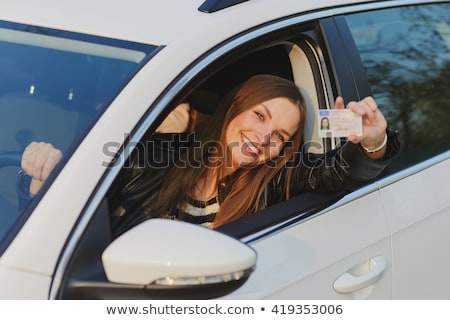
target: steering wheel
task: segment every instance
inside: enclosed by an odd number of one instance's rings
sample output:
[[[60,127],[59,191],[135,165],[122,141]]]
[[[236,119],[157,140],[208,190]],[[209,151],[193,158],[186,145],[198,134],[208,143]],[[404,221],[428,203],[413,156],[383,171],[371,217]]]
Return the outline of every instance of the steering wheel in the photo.
[[[6,167],[10,166],[21,167],[21,161],[22,153],[20,152],[0,152],[0,168]]]
[[[17,167],[21,168],[22,152],[0,152],[0,168],[9,167]],[[23,198],[26,199],[29,197],[29,184],[32,178],[24,174],[17,174],[16,189],[20,197],[21,194]],[[23,171],[18,171],[21,172]]]

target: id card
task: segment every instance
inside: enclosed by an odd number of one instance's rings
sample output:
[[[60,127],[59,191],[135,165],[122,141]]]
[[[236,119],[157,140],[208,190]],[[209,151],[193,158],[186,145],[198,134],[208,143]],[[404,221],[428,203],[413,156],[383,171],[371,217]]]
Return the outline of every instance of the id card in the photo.
[[[348,109],[328,109],[324,110],[319,110],[319,114],[318,119],[319,123],[319,137],[347,137],[352,134],[358,136],[362,136],[362,117]]]

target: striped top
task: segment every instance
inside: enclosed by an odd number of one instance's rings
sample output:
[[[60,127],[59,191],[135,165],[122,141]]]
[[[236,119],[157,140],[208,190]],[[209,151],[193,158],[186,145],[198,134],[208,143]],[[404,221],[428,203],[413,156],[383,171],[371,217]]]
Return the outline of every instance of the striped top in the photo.
[[[217,197],[215,197],[207,201],[202,201],[189,198],[187,200],[184,204],[183,208],[178,207],[175,215],[176,219],[200,225],[211,228],[214,220],[215,216],[219,209],[219,205]]]

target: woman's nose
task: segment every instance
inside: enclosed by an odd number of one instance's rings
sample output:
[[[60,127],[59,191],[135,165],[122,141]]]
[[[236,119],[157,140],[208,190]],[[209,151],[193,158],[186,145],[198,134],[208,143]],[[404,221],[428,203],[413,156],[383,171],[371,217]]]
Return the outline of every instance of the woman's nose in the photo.
[[[271,138],[271,130],[265,130],[265,131],[261,133],[260,138],[260,143],[262,146],[266,146],[270,144]]]

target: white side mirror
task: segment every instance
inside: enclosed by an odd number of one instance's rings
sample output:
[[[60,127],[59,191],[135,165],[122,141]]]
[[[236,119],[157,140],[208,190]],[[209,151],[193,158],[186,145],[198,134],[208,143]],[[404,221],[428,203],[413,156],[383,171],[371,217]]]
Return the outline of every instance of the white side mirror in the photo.
[[[171,287],[178,288],[218,284],[222,285],[227,282],[241,282],[239,286],[244,283],[255,267],[256,259],[256,252],[248,246],[237,240],[215,231],[199,226],[179,221],[163,219],[150,219],[128,231],[113,241],[103,253],[102,260],[107,277],[110,282],[134,285],[149,285],[153,288],[160,287],[167,289]]]

